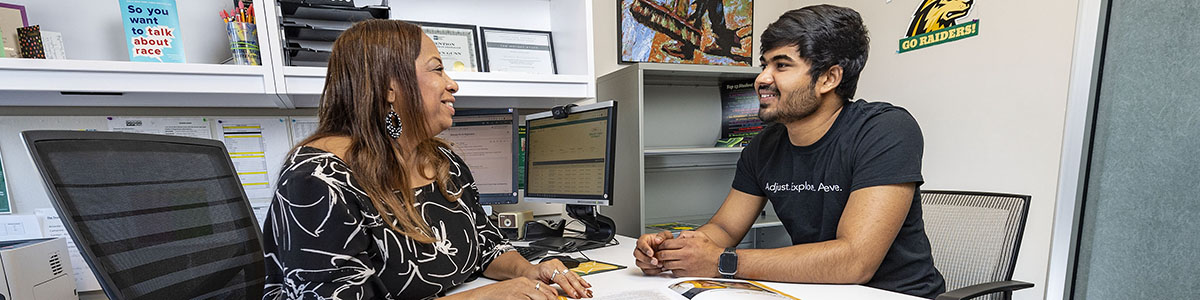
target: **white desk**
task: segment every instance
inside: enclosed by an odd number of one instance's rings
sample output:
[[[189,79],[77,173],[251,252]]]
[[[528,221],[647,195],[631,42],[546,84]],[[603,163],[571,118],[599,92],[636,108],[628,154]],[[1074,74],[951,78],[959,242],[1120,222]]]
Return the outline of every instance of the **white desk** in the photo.
[[[653,289],[666,286],[677,279],[666,275],[652,276],[646,276],[638,269],[634,263],[633,251],[636,240],[628,237],[618,236],[619,245],[586,251],[584,253],[595,260],[623,265],[628,268],[624,269],[590,275],[583,277],[593,286],[591,289],[595,297],[606,296],[628,291]],[[768,286],[803,300],[840,299],[922,299],[916,297],[859,285],[803,284],[764,282]],[[452,290],[451,294],[492,283],[496,281],[481,277],[474,281],[466,283]],[[577,253],[571,257],[579,257]]]

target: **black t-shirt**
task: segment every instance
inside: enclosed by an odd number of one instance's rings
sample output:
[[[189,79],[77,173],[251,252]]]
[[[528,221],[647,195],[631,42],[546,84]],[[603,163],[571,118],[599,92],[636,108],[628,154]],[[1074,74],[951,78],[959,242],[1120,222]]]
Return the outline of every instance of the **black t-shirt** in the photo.
[[[915,119],[904,109],[887,103],[859,101],[847,103],[827,133],[814,144],[802,147],[792,145],[785,127],[779,123],[769,126],[741,153],[732,187],[739,191],[766,198],[772,203],[794,244],[814,243],[835,239],[839,222],[851,192],[867,187],[904,183],[915,183],[917,187],[907,216],[898,234],[868,286],[928,298],[934,297],[945,290],[943,278],[933,265],[929,240],[925,234],[920,203],[919,187],[922,182],[921,165],[923,138]]]

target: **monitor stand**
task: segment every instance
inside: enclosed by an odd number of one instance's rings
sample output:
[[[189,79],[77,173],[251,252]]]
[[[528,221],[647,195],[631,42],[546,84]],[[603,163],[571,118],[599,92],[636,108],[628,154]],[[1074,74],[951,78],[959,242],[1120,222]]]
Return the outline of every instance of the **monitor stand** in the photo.
[[[609,217],[599,214],[597,206],[591,205],[581,205],[567,204],[566,209],[569,216],[578,220],[585,225],[584,235],[583,239],[608,244],[615,235],[615,222]]]
[[[611,218],[599,214],[596,206],[590,205],[577,205],[567,204],[566,209],[569,216],[578,220],[585,226],[582,238],[564,237],[548,237],[532,242],[529,246],[546,249],[564,253],[587,250],[605,247],[615,237],[615,224]]]

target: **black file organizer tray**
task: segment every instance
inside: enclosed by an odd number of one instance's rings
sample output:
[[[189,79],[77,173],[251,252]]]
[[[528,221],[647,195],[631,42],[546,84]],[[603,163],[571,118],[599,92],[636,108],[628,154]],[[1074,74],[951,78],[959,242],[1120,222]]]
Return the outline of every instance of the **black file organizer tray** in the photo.
[[[290,45],[283,49],[289,61],[289,65],[294,66],[326,67],[330,56],[331,52],[299,47],[295,47]]]
[[[384,6],[371,6],[359,7],[336,5],[310,4],[303,0],[279,0],[281,30],[284,38],[283,49],[286,64],[292,66],[315,66],[322,67],[326,66],[331,52],[325,49],[315,49],[304,44],[310,44],[314,41],[333,42],[347,28],[355,22],[372,19],[388,19],[391,8]]]
[[[338,36],[342,33],[343,29],[336,29],[305,24],[293,23],[283,23],[282,26],[286,40],[303,40],[326,41],[335,41]]]
[[[337,21],[345,21],[354,22],[372,19],[387,19],[389,16],[389,8],[385,6],[375,6],[355,7],[324,5],[317,5],[279,1],[282,16],[307,19]]]

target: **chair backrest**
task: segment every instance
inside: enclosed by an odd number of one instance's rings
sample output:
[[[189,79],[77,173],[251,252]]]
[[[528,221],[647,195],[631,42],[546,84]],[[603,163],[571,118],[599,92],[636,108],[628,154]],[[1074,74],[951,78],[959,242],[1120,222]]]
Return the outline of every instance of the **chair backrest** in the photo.
[[[220,141],[192,138],[128,133],[69,131],[27,131],[22,133],[35,163],[42,176],[54,206],[109,299],[261,299],[265,278],[264,258],[258,226],[226,149]]]
[[[980,283],[1011,280],[1026,220],[1030,196],[979,192],[921,190],[922,213],[926,231],[932,247],[932,256],[935,266],[944,275],[947,291]],[[1008,295],[992,294],[980,298],[985,299],[1003,299]]]

